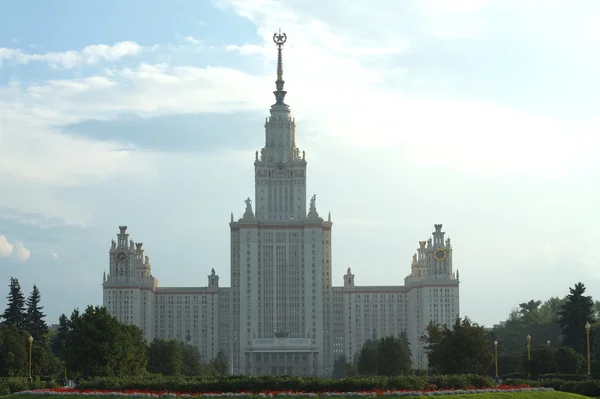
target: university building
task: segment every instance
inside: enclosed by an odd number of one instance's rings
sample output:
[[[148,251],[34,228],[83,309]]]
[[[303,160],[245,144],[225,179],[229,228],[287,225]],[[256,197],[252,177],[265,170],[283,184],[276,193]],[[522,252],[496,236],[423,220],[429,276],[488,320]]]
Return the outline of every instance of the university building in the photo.
[[[109,253],[109,271],[103,278],[103,304],[121,322],[140,326],[148,341],[158,338],[175,339],[197,346],[204,361],[210,361],[221,350],[227,355],[232,373],[256,375],[269,374],[307,375],[326,375],[331,373],[335,358],[343,354],[352,361],[364,342],[373,336],[397,336],[406,330],[410,341],[414,368],[425,368],[425,353],[419,341],[429,323],[451,324],[459,314],[459,279],[452,266],[452,247],[440,224],[435,224],[432,238],[420,242],[403,285],[360,286],[350,268],[336,279],[332,274],[332,222],[330,213],[324,219],[318,212],[315,194],[307,201],[307,155],[296,146],[296,123],[285,100],[282,60],[282,48],[287,38],[280,33],[274,35],[278,56],[275,100],[265,125],[265,146],[255,154],[255,200],[246,199],[243,217],[236,219],[231,215],[230,287],[220,287],[217,273],[212,270],[206,287],[160,287],[152,274],[149,258],[145,255],[142,243],[136,243],[130,238],[126,226],[120,226],[116,241],[112,241]],[[343,277],[343,286],[333,285]]]

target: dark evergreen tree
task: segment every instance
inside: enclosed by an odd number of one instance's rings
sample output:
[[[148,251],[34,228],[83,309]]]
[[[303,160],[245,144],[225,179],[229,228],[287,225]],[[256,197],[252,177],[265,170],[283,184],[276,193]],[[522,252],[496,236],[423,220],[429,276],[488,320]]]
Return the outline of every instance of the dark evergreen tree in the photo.
[[[341,379],[345,377],[347,364],[348,364],[346,356],[342,354],[342,355],[336,357],[333,364],[331,377],[335,379]]]
[[[57,332],[52,341],[52,351],[54,355],[60,357],[62,356],[62,352],[66,342],[69,330],[69,320],[65,314],[62,314],[59,318],[59,324]]]
[[[4,313],[0,316],[4,319],[1,323],[7,326],[13,326],[19,329],[23,329],[26,321],[25,304],[25,299],[20,286],[18,279],[11,277],[9,286],[8,305]]]
[[[216,356],[211,362],[212,365],[215,370],[216,373],[221,376],[226,376],[228,373],[228,362],[225,354],[223,350],[221,349],[220,349]]]
[[[412,356],[412,353],[410,349],[410,341],[406,330],[403,330],[400,334],[399,339],[403,342],[406,352],[407,354],[408,352],[409,357]]]
[[[48,333],[48,327],[44,319],[46,315],[42,312],[43,308],[40,304],[41,296],[39,290],[35,284],[31,293],[27,299],[26,304],[27,310],[25,320],[25,328],[33,338],[34,342],[41,343],[45,341]]]
[[[566,298],[566,300],[559,311],[559,322],[562,332],[562,344],[572,348],[579,353],[585,355],[587,352],[587,343],[585,327],[586,323],[595,324],[595,309],[592,297],[584,295],[586,289],[583,283],[577,283],[574,287],[569,289],[570,293]]]
[[[426,349],[429,353],[429,367],[439,374],[480,374],[486,372],[493,365],[493,345],[491,336],[484,327],[472,322],[466,316],[463,320],[458,317],[452,327],[438,325],[430,323],[425,334],[421,339]]]

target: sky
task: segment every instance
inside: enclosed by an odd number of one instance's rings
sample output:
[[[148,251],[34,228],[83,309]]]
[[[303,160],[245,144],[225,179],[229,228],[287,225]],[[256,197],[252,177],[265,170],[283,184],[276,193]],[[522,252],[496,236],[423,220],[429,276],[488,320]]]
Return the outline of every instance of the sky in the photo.
[[[0,27],[0,297],[6,297],[11,276],[18,278],[26,294],[37,284],[50,324],[74,309],[102,303],[102,275],[108,268],[108,251],[120,225],[127,225],[133,239],[143,244],[160,286],[205,286],[212,267],[218,272],[222,285],[229,285],[229,219],[243,215],[245,198],[253,195],[253,154],[264,144],[264,122],[273,99],[277,52],[271,37],[280,27],[288,36],[283,60],[288,102],[297,121],[297,145],[307,153],[309,195],[317,194],[317,207],[322,216],[331,211],[333,226],[333,268],[335,285],[342,285],[344,271],[351,266],[357,285],[402,284],[419,241],[428,239],[439,222],[454,245],[453,265],[460,272],[460,314],[488,326],[505,319],[519,302],[567,295],[569,287],[582,280],[591,295],[600,299],[600,256],[597,251],[600,192],[599,121],[600,57],[599,1],[507,0],[373,0],[366,2],[295,0],[142,1],[48,2],[21,1],[4,4]]]

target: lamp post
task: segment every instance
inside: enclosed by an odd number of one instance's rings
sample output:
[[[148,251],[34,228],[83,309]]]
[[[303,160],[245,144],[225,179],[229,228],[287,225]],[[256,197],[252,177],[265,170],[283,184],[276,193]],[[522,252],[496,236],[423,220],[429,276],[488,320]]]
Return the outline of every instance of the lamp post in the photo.
[[[547,342],[547,346],[550,346],[551,342],[550,340],[547,340],[546,344]]]
[[[591,326],[588,321],[587,323],[586,321],[585,328],[587,339],[587,380],[591,380],[592,379],[591,370],[591,363],[590,342],[590,334]]]
[[[415,375],[415,370],[417,365],[416,364],[416,357],[414,356],[412,356],[413,363],[412,372],[413,370],[413,375]]]
[[[496,340],[494,341],[495,355],[495,378],[497,384],[499,380],[498,365],[498,341]]]
[[[528,378],[530,378],[531,352],[531,341],[532,337],[528,334],[526,338],[527,338],[527,346],[528,364]]]
[[[33,338],[30,334],[28,341],[29,341],[29,382],[32,382],[32,350]]]
[[[428,352],[426,352],[425,355],[426,366],[425,375],[427,379],[428,377]]]

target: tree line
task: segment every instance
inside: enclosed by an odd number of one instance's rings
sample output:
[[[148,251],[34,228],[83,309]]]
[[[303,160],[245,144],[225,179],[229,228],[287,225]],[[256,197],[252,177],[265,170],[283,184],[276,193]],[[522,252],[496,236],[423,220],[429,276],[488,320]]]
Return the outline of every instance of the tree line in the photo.
[[[592,361],[592,373],[600,371],[600,303],[585,295],[586,289],[583,283],[576,283],[564,298],[551,298],[546,301],[532,300],[522,303],[510,313],[506,321],[490,329],[476,323],[467,317],[457,318],[451,326],[430,324],[420,341],[427,353],[427,364],[423,370],[411,370],[411,356],[406,332],[397,337],[372,338],[364,343],[353,362],[349,362],[344,355],[335,360],[332,374],[334,378],[357,375],[380,375],[393,376],[428,373],[435,374],[483,374],[495,376],[497,359],[499,376],[537,376],[545,374],[576,374],[587,373],[587,340],[586,323],[590,324],[590,345]]]
[[[32,375],[54,379],[60,377],[73,379],[106,376],[132,376],[150,373],[166,375],[214,376],[227,374],[228,365],[225,355],[221,350],[214,359],[204,363],[196,346],[174,340],[157,339],[149,343],[144,339],[142,330],[135,326],[123,324],[109,314],[107,308],[96,306],[88,306],[82,314],[76,308],[68,318],[65,314],[60,315],[58,328],[52,331],[46,323],[39,289],[34,285],[30,295],[25,299],[19,282],[15,277],[10,279],[7,309],[0,316],[0,377],[24,377],[29,375],[29,354],[31,344]]]

